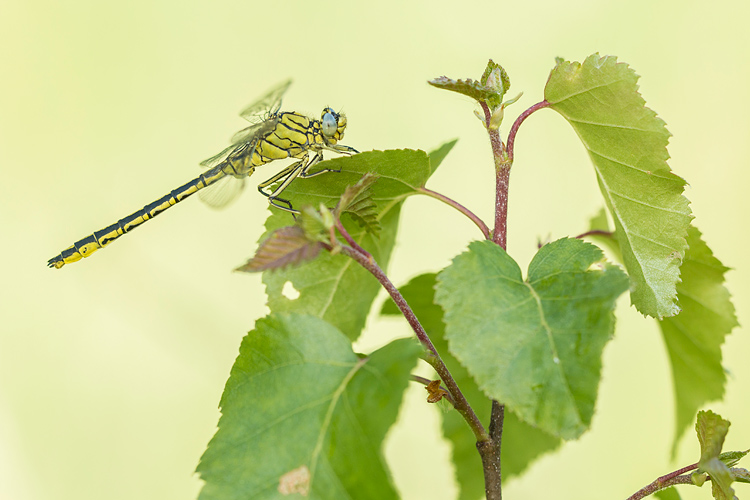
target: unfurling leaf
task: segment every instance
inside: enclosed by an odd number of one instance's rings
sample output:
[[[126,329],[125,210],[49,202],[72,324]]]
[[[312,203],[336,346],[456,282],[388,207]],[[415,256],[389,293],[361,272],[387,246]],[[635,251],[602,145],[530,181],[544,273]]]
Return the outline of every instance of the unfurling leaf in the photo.
[[[721,453],[718,458],[730,468],[737,464],[740,460],[750,452],[750,450],[746,450],[744,451],[734,451]]]
[[[245,264],[235,270],[246,272],[255,272],[276,269],[280,269],[314,259],[323,247],[322,243],[318,241],[312,241],[307,238],[303,229],[298,226],[286,226],[273,231],[268,238],[260,244],[254,257]]]
[[[679,268],[687,246],[685,239],[691,217],[687,199],[682,194],[686,181],[669,171],[667,147],[669,135],[663,120],[647,107],[637,88],[638,76],[625,64],[616,62],[615,57],[588,56],[583,64],[560,61],[551,73],[545,89],[545,100],[570,123],[586,148],[592,161],[600,188],[615,224],[615,231],[632,284],[631,301],[641,313],[658,318],[676,315],[680,310],[676,303],[676,286],[679,280]]]
[[[296,221],[296,225],[302,229],[306,238],[310,241],[319,241],[323,243],[330,243],[330,232],[333,227],[333,219],[328,208],[321,204],[320,211],[315,210],[311,205],[307,205],[301,208],[300,214]]]
[[[501,106],[502,99],[504,95],[510,87],[510,80],[505,70],[499,65],[490,60],[479,82],[471,79],[461,80],[455,80],[444,76],[428,81],[429,84],[435,87],[460,93],[481,102],[486,102],[492,112]]]
[[[730,485],[734,481],[734,477],[728,466],[720,458],[721,450],[731,422],[710,411],[701,411],[697,414],[696,430],[701,449],[701,455],[698,465],[698,470],[707,473],[712,479],[712,494],[716,500],[735,500],[734,491]]]
[[[377,236],[380,231],[380,225],[378,219],[377,205],[374,203],[372,187],[379,177],[371,173],[366,173],[354,186],[348,186],[342,195],[334,211],[338,215],[346,212],[350,213],[357,222],[368,231]]]
[[[750,485],[750,471],[744,469],[736,469],[732,471],[736,482],[749,483]]]

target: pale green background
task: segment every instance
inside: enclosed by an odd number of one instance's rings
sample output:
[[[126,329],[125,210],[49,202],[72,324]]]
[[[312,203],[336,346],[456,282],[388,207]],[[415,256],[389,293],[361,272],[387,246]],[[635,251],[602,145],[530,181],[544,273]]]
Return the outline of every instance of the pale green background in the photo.
[[[346,111],[350,124],[344,143],[361,150],[411,147],[429,149],[457,136],[461,140],[428,186],[467,204],[489,222],[493,202],[492,169],[487,140],[467,98],[430,88],[425,81],[436,76],[479,77],[489,57],[504,65],[512,79],[511,95],[523,90],[524,98],[507,112],[510,119],[539,100],[555,55],[580,61],[592,52],[617,55],[642,75],[641,92],[673,132],[671,166],[692,184],[687,190],[698,225],[719,258],[736,269],[727,276],[742,322],[747,323],[750,269],[746,255],[750,137],[748,9],[743,1],[627,1],[469,2],[241,2],[0,0],[0,205],[2,268],[0,360],[0,499],[194,499],[201,485],[193,471],[218,419],[217,403],[242,337],[266,311],[260,276],[230,272],[251,254],[264,219],[265,201],[252,191],[226,211],[214,212],[193,198],[87,260],[58,271],[45,268],[46,261],[74,241],[117,220],[197,175],[199,161],[222,149],[242,122],[235,113],[274,83],[291,76],[295,80],[284,107],[316,115],[325,104]],[[505,485],[506,498],[624,498],[659,475],[698,459],[693,433],[682,444],[677,462],[668,461],[673,427],[671,380],[663,346],[653,323],[630,310],[624,297],[616,339],[607,347],[600,396],[591,432],[535,464],[531,474]],[[570,127],[552,111],[542,111],[526,122],[518,139],[510,193],[509,251],[525,267],[540,238],[578,234],[601,205],[589,160]],[[438,411],[424,403],[424,391],[415,386],[386,448],[404,499],[453,499],[456,491],[447,459],[449,450],[436,431]],[[438,270],[480,234],[472,224],[431,199],[408,200],[390,275],[398,285],[417,273]],[[725,346],[725,364],[732,374],[725,403],[710,406],[732,421],[727,448],[750,448],[750,341],[737,329]],[[409,333],[403,321],[383,321],[372,316],[363,346],[374,346]],[[709,498],[707,487],[685,497]],[[750,486],[737,486],[741,497],[749,494]],[[270,165],[256,180],[275,171]]]

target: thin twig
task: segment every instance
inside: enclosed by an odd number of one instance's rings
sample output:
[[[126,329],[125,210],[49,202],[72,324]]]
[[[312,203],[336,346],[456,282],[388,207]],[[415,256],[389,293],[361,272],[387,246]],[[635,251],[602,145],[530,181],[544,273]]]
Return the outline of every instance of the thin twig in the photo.
[[[508,159],[512,164],[514,157],[514,145],[516,136],[520,126],[526,118],[536,111],[550,106],[550,102],[544,100],[532,106],[519,115],[511,127],[509,132],[507,150]]]
[[[346,230],[338,217],[335,217],[335,226],[338,231],[353,248],[359,252],[364,255],[372,262],[374,262],[373,256],[358,244]]]
[[[588,236],[592,236],[596,235],[608,237],[610,238],[614,236],[614,232],[610,231],[600,230],[592,230],[585,232],[576,236],[575,239],[580,239]]]
[[[684,484],[687,482],[691,482],[689,474],[682,477],[682,475],[698,468],[698,463],[694,463],[665,475],[658,478],[629,497],[627,500],[638,500],[660,490],[676,484]],[[677,478],[687,478],[687,481],[682,480]]]
[[[454,208],[465,215],[471,220],[472,220],[482,233],[485,239],[491,239],[489,228],[487,226],[478,216],[459,203],[439,193],[423,187],[419,187],[416,192],[430,196],[443,202]]]
[[[427,361],[436,371],[445,384],[448,391],[453,398],[455,408],[467,422],[474,433],[478,441],[490,441],[490,436],[462,393],[421,324],[401,294],[373,259],[368,257],[352,247],[342,246],[342,253],[352,258],[371,273],[377,279],[390,295],[414,331],[418,339],[429,352]]]

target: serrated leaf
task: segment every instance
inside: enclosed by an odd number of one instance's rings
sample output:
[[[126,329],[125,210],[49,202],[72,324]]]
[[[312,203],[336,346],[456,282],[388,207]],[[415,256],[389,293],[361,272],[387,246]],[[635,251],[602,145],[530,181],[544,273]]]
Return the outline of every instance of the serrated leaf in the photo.
[[[728,269],[713,254],[702,238],[699,230],[691,226],[688,230],[688,249],[681,268],[681,282],[677,286],[678,300],[683,312],[674,317],[666,318],[659,323],[670,360],[675,390],[675,402],[676,424],[672,452],[675,453],[679,438],[689,426],[697,410],[708,402],[722,399],[726,382],[726,374],[723,368],[721,347],[726,337],[738,323],[728,290],[724,286],[724,275]]]
[[[429,84],[435,87],[459,93],[472,98],[479,102],[486,102],[492,111],[500,106],[503,96],[510,86],[510,81],[508,75],[502,67],[491,60],[489,60],[488,64],[479,82],[472,79],[453,79],[443,76],[428,81]]]
[[[307,491],[307,499],[370,499],[397,498],[381,450],[386,432],[396,419],[403,392],[421,349],[417,343],[409,339],[397,340],[362,359],[352,352],[349,339],[330,324],[312,316],[300,315],[272,315],[257,321],[255,329],[244,338],[221,401],[222,414],[218,429],[202,458],[197,470],[205,482],[200,498],[204,500],[237,498],[274,499],[287,498],[287,492]]]
[[[736,482],[750,483],[750,472],[746,469],[736,469],[732,472]]]
[[[311,241],[319,241],[323,243],[330,243],[330,231],[333,227],[333,217],[325,206],[321,206],[319,211],[309,205],[301,207],[300,213],[296,221],[296,225],[302,229],[306,238]]]
[[[645,102],[637,90],[637,75],[625,64],[616,62],[616,58],[593,54],[582,63],[561,62],[552,70],[545,89],[545,98],[572,126],[586,148],[593,163],[600,188],[613,219],[625,264],[632,282],[631,301],[641,313],[658,318],[678,314],[679,308],[675,302],[680,263],[687,247],[685,236],[691,218],[687,200],[682,194],[686,182],[671,172],[667,163],[667,146],[669,135],[664,122],[645,106]]]
[[[299,264],[303,262],[312,260],[319,254],[323,244],[317,241],[311,241],[307,238],[303,229],[297,226],[286,226],[273,231],[259,246],[254,257],[245,264],[235,270],[246,272],[256,272],[283,268]]]
[[[341,169],[340,173],[330,173],[305,179],[297,179],[283,192],[296,206],[328,204],[332,206],[348,186],[354,184],[366,173],[373,172],[381,177],[372,189],[381,228],[379,239],[375,237],[345,215],[341,221],[357,243],[371,253],[382,269],[386,270],[395,241],[402,202],[424,184],[435,170],[427,154],[414,150],[369,151],[349,157],[338,158],[322,163],[321,168]],[[297,312],[315,315],[333,324],[353,340],[359,336],[372,303],[381,287],[372,275],[348,257],[323,253],[316,260],[291,269],[267,273],[263,276],[270,309],[276,312]],[[277,210],[272,212],[266,222],[267,232],[289,224],[291,219],[289,214]],[[301,295],[292,301],[283,295],[283,287],[288,280]]]
[[[735,465],[750,452],[750,450],[743,451],[734,451],[721,453],[718,458],[730,468]]]
[[[488,101],[489,108],[493,110],[499,107],[504,96],[510,87],[510,80],[508,75],[502,66],[490,59],[480,80],[481,84],[488,88],[495,89],[496,95],[491,97]]]
[[[542,247],[530,263],[527,280],[523,280],[520,268],[502,248],[488,241],[470,243],[469,250],[454,259],[451,265],[439,274],[435,299],[445,310],[446,335],[451,352],[469,371],[485,394],[505,404],[523,420],[555,436],[570,440],[579,436],[590,426],[599,383],[602,351],[613,332],[615,299],[629,287],[627,277],[618,267],[602,262],[603,254],[596,246],[574,239],[562,239]]]
[[[669,355],[675,390],[675,432],[672,449],[674,456],[680,438],[690,425],[698,409],[710,401],[720,400],[723,396],[726,377],[722,364],[721,346],[725,338],[738,323],[728,290],[724,286],[724,275],[729,269],[718,260],[704,241],[699,230],[691,225],[688,229],[687,241],[689,246],[681,267],[681,281],[677,286],[677,296],[682,312],[678,315],[658,322]],[[589,236],[595,241],[608,245],[614,255],[620,255],[618,243],[610,238]],[[607,230],[605,213],[601,213],[590,221],[590,229]]]
[[[336,209],[336,213],[350,213],[357,222],[368,231],[377,236],[380,230],[380,226],[377,217],[377,207],[373,199],[372,187],[379,177],[371,173],[366,173],[356,184],[347,187],[339,200]]]
[[[431,172],[432,174],[437,169],[445,158],[455,145],[459,139],[454,139],[443,144],[439,147],[429,153]]]
[[[708,473],[712,481],[712,495],[718,500],[735,500],[734,491],[731,487],[734,477],[726,464],[719,459],[725,438],[731,423],[709,410],[698,412],[695,428],[701,448],[701,456],[697,466],[699,470]]]
[[[675,487],[671,487],[655,492],[654,495],[657,498],[661,500],[681,500],[680,496]]]
[[[695,427],[701,449],[701,458],[699,462],[699,469],[704,470],[701,464],[713,458],[718,458],[721,453],[721,450],[731,422],[724,419],[719,415],[709,410],[698,412],[697,419]]]
[[[481,420],[487,423],[491,410],[491,401],[483,394],[467,371],[449,351],[445,336],[442,308],[434,302],[436,274],[430,273],[418,276],[399,289],[422,324],[465,397]],[[501,454],[503,481],[519,475],[535,460],[560,446],[561,440],[523,422],[511,411],[506,409]],[[451,442],[453,462],[460,491],[459,500],[475,500],[484,494],[484,481],[481,460],[476,448],[476,438],[464,420],[457,411],[442,412],[442,429],[445,437]],[[389,300],[382,306],[381,315],[397,315],[401,314],[394,302]]]

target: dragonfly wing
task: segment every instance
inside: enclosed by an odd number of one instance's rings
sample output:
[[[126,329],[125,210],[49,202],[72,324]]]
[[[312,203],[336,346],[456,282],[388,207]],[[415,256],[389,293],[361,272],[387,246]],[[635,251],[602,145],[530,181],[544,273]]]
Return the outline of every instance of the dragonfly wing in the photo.
[[[241,117],[253,123],[263,120],[270,114],[278,112],[281,106],[281,101],[284,94],[292,82],[291,78],[275,87],[255,102],[248,106],[239,113]]]
[[[241,130],[234,134],[231,139],[231,143],[236,146],[241,144],[252,143],[255,139],[264,137],[274,130],[279,120],[277,119],[270,118],[266,120]]]
[[[198,195],[202,202],[211,207],[217,209],[224,208],[237,198],[244,188],[246,178],[236,178],[230,175],[228,175],[211,185],[199,191]]]
[[[219,153],[207,159],[200,162],[200,166],[206,168],[210,168],[215,166],[223,162],[237,147],[236,143],[226,148]]]

